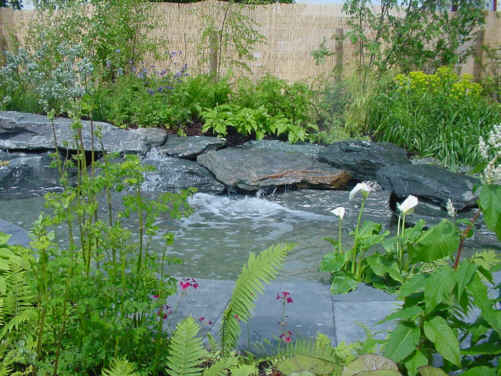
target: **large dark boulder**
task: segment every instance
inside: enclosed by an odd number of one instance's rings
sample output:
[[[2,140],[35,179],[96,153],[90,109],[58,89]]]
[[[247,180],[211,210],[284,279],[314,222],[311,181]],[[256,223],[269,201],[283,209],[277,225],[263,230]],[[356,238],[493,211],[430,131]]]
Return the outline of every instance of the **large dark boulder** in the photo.
[[[380,168],[397,164],[410,164],[405,150],[390,143],[378,143],[366,141],[342,141],[328,145],[324,150],[319,153],[319,160],[327,163],[334,167],[346,170],[357,180],[362,181],[375,179],[376,173]]]
[[[208,151],[220,149],[226,145],[226,141],[222,138],[202,136],[181,137],[176,135],[169,135],[165,144],[157,148],[159,153],[175,157],[195,160],[198,155]]]
[[[377,181],[384,189],[392,191],[398,200],[402,200],[412,194],[420,199],[439,206],[445,209],[448,199],[451,199],[456,210],[460,211],[475,206],[476,197],[473,193],[473,189],[474,185],[480,183],[477,179],[451,172],[441,167],[432,165],[422,165],[402,164],[382,168],[377,171]]]
[[[335,189],[345,187],[351,176],[345,171],[334,168],[313,158],[308,157],[300,153],[291,153],[282,151],[264,150],[258,151],[243,147],[244,148],[229,148],[218,151],[211,151],[198,156],[197,161],[211,171],[219,181],[230,187],[236,188],[246,191],[256,191],[262,188],[291,185],[329,189]]]
[[[153,166],[156,171],[147,172],[145,177],[146,179],[143,185],[143,189],[147,191],[177,191],[181,189],[185,189],[191,187],[195,187],[200,192],[212,193],[216,194],[224,192],[225,186],[216,180],[207,169],[199,165],[195,162],[172,157],[164,157],[160,160],[154,159],[147,159],[143,160],[143,164]]]
[[[0,112],[0,148],[8,150],[54,150],[54,138],[52,126],[47,116],[7,111],[8,112]],[[125,130],[103,122],[94,122],[95,135],[98,129],[102,136],[100,142],[95,138],[94,145],[95,150],[101,151],[101,143],[106,152],[133,153],[144,153],[154,146],[160,146],[165,142],[167,135],[166,131],[158,128],[144,128],[133,130]],[[75,141],[75,132],[72,128],[72,119],[58,118],[54,120],[58,148],[73,150],[78,150]],[[84,150],[92,150],[90,121],[82,121],[82,131]]]
[[[52,158],[46,153],[42,154],[8,153],[0,150],[0,199],[27,197],[42,194],[46,192],[60,187],[58,170],[50,167]]]

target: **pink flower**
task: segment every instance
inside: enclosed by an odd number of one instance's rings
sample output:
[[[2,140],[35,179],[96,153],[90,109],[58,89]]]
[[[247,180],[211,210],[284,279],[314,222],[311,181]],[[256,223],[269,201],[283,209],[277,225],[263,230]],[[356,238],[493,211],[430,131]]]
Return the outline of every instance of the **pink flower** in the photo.
[[[202,322],[205,320],[205,316],[204,318],[203,316],[199,318],[199,321]]]
[[[208,322],[208,325],[212,325],[212,321],[210,319]]]
[[[288,303],[293,303],[293,300],[290,293],[291,292],[283,291],[276,294],[276,300],[282,300],[283,303],[286,304],[284,303],[290,304]]]
[[[154,294],[153,297],[154,299],[158,299],[159,298],[159,294]]]
[[[185,290],[191,286],[191,283],[190,282],[186,282],[180,281],[180,285],[183,291],[184,290]]]
[[[195,288],[195,289],[199,287],[199,284],[195,282],[195,283],[192,284],[193,288]]]
[[[286,343],[290,343],[292,340],[292,334],[294,334],[290,331],[286,331],[288,332],[285,332],[280,335],[280,339],[281,339]]]

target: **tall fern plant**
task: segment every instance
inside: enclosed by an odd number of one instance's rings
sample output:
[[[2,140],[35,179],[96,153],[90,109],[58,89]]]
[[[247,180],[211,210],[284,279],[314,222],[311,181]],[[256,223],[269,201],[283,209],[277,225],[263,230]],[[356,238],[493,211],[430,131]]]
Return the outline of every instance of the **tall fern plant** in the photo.
[[[189,317],[179,323],[170,341],[168,363],[168,373],[173,376],[223,376],[227,374],[227,369],[231,370],[231,374],[245,376],[255,374],[257,371],[253,365],[238,365],[238,359],[230,355],[237,345],[240,334],[240,321],[246,322],[250,317],[258,293],[263,293],[264,283],[268,283],[276,277],[281,269],[289,251],[293,248],[293,244],[280,244],[270,247],[256,256],[252,252],[247,263],[238,278],[231,298],[224,312],[220,335],[221,335],[222,358],[204,370],[201,366],[202,362],[208,355],[202,344],[202,340],[198,337],[199,327],[193,318]]]
[[[250,253],[247,265],[244,265],[238,278],[231,298],[227,306],[223,315],[223,320],[220,332],[221,340],[221,348],[223,357],[228,355],[237,345],[240,335],[240,321],[247,322],[250,318],[252,309],[255,307],[255,300],[258,293],[262,293],[264,288],[264,283],[268,283],[276,277],[282,267],[288,253],[293,248],[293,244],[280,244],[269,248],[257,255]]]

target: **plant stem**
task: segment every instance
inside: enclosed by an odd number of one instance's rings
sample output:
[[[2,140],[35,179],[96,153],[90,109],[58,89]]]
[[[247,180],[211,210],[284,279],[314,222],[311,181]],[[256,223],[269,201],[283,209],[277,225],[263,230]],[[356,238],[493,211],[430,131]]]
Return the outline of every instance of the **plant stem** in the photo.
[[[352,265],[351,270],[352,274],[356,275],[358,267],[357,263],[358,249],[358,238],[359,228],[363,212],[365,206],[365,202],[367,198],[364,196],[362,200],[360,209],[355,230],[355,236],[354,234],[355,240],[353,250]]]
[[[480,210],[478,210],[473,217],[470,223],[462,233],[460,239],[460,243],[457,250],[456,257],[453,267],[456,270],[459,264],[459,263],[464,246],[464,242],[468,234],[472,229],[474,224],[479,217],[480,215]]]
[[[338,222],[338,253],[342,253],[343,252],[342,245],[342,218],[340,218]]]

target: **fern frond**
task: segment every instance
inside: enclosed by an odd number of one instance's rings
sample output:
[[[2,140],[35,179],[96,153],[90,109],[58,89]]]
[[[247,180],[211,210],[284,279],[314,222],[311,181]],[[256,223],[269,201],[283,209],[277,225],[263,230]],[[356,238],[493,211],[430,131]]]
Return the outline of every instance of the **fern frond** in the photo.
[[[207,352],[203,347],[201,338],[197,337],[199,326],[192,317],[188,317],[178,324],[174,333],[171,339],[167,361],[170,369],[167,373],[172,376],[198,376],[202,374],[202,369],[200,366],[203,357],[207,357]]]
[[[203,376],[226,376],[227,374],[227,370],[231,368],[231,367],[235,367],[238,363],[238,359],[235,357],[230,357],[226,358],[223,358],[219,360],[203,372]]]
[[[276,277],[283,264],[288,253],[294,246],[290,244],[280,244],[271,247],[263,251],[257,256],[252,253],[250,253],[247,265],[244,265],[235,285],[232,296],[223,315],[222,325],[220,330],[223,358],[230,351],[236,347],[240,334],[240,321],[247,322],[250,317],[251,312],[255,305],[254,303],[257,293],[262,293],[264,289],[263,283],[268,283]]]
[[[140,376],[136,371],[134,364],[125,359],[118,359],[116,358],[111,361],[111,366],[107,369],[103,369],[102,376]]]
[[[242,365],[237,368],[232,368],[231,371],[231,375],[234,376],[247,376],[255,375],[259,374],[257,368],[253,365]]]

